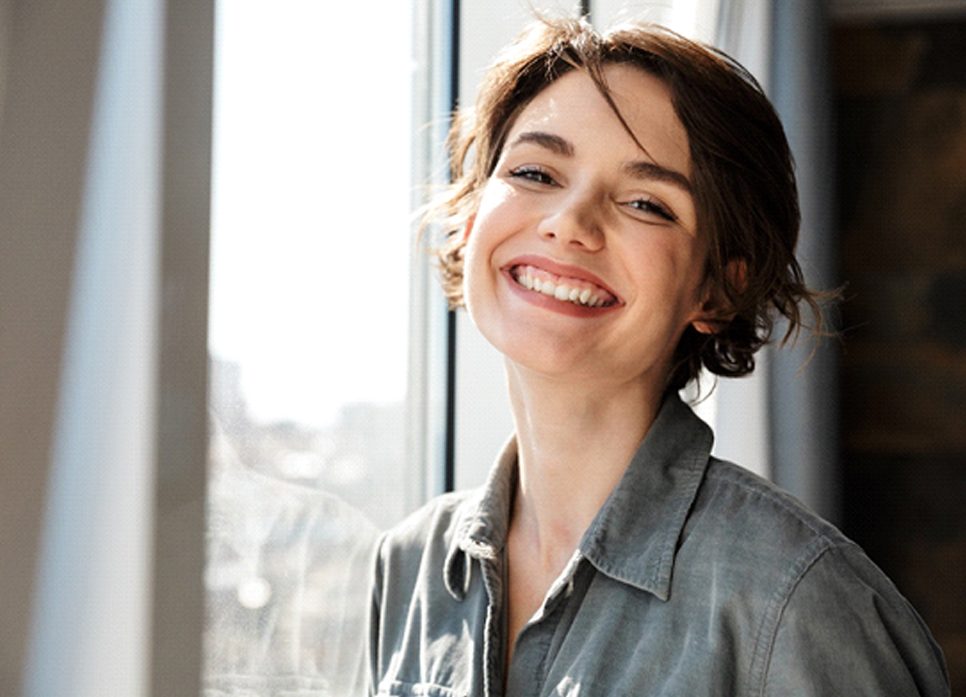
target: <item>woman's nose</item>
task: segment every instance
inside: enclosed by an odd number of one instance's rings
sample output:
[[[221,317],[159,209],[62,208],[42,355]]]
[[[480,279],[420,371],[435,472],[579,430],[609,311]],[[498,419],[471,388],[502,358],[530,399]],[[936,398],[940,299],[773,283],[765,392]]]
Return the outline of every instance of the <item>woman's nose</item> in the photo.
[[[555,240],[561,244],[577,246],[589,251],[596,251],[602,248],[604,240],[598,213],[598,205],[591,195],[576,193],[559,201],[557,207],[550,211],[542,220],[538,233],[546,240]]]

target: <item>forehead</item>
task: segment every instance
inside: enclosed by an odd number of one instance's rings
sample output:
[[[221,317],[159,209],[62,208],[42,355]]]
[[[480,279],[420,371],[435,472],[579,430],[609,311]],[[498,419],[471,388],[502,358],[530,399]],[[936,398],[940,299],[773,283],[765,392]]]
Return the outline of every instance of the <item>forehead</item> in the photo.
[[[509,132],[506,143],[512,142],[521,133],[531,131],[546,131],[559,135],[576,144],[577,156],[581,155],[581,143],[598,151],[606,149],[611,154],[622,153],[621,159],[645,159],[678,170],[690,178],[690,155],[687,132],[674,110],[670,89],[661,79],[634,66],[617,64],[605,66],[603,73],[608,91],[619,112],[639,143],[635,142],[589,75],[583,70],[570,71],[539,92],[520,113]]]

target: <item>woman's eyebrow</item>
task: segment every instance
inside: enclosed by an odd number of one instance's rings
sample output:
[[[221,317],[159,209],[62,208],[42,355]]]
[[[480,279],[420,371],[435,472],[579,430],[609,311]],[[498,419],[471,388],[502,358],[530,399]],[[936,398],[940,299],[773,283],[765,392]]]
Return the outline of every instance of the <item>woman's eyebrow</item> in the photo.
[[[623,168],[628,174],[636,178],[656,180],[666,182],[677,186],[688,193],[692,193],[692,187],[690,182],[685,175],[676,170],[665,167],[649,161],[634,161],[624,165]]]
[[[563,156],[572,157],[575,151],[573,145],[568,141],[560,136],[545,132],[535,131],[520,133],[511,144],[511,147],[524,143],[530,143],[538,145],[550,150],[555,153]]]
[[[691,184],[687,177],[676,170],[665,167],[649,161],[634,161],[624,165],[623,169],[631,176],[641,179],[659,180],[673,184],[689,193],[693,192]],[[572,157],[575,153],[574,146],[567,140],[557,135],[540,131],[528,131],[520,134],[510,144],[511,148],[520,144],[529,143],[543,147],[561,156]]]

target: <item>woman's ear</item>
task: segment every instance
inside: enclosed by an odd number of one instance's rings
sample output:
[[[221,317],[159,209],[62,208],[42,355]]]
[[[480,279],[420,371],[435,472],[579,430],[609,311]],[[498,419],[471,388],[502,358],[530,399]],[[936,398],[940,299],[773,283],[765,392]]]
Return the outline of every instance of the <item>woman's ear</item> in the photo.
[[[716,333],[718,328],[720,325],[720,320],[710,321],[712,320],[694,320],[691,326],[698,332],[702,334],[711,335]]]
[[[747,263],[742,259],[731,259],[725,266],[725,281],[729,287],[730,293],[719,287],[711,287],[701,309],[701,316],[690,323],[698,333],[709,335],[716,334],[735,316],[736,311],[730,298],[743,293],[747,285]]]
[[[467,241],[470,235],[475,222],[476,213],[472,213],[468,218],[465,225],[463,236],[463,242]]]

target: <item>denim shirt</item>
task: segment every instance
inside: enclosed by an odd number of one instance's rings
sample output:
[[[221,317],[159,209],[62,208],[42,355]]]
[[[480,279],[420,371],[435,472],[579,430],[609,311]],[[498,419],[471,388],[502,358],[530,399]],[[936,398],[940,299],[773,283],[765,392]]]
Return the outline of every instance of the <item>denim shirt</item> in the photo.
[[[442,495],[385,535],[379,548],[372,594],[369,694],[437,697],[509,695],[513,697],[625,695],[670,697],[795,695],[874,696],[949,695],[948,679],[941,652],[917,613],[859,547],[792,497],[740,467],[710,457],[712,433],[676,396],[669,396],[624,475],[587,530],[571,560],[517,638],[510,666],[505,670],[505,546],[517,461],[514,441],[505,448],[481,491]]]

